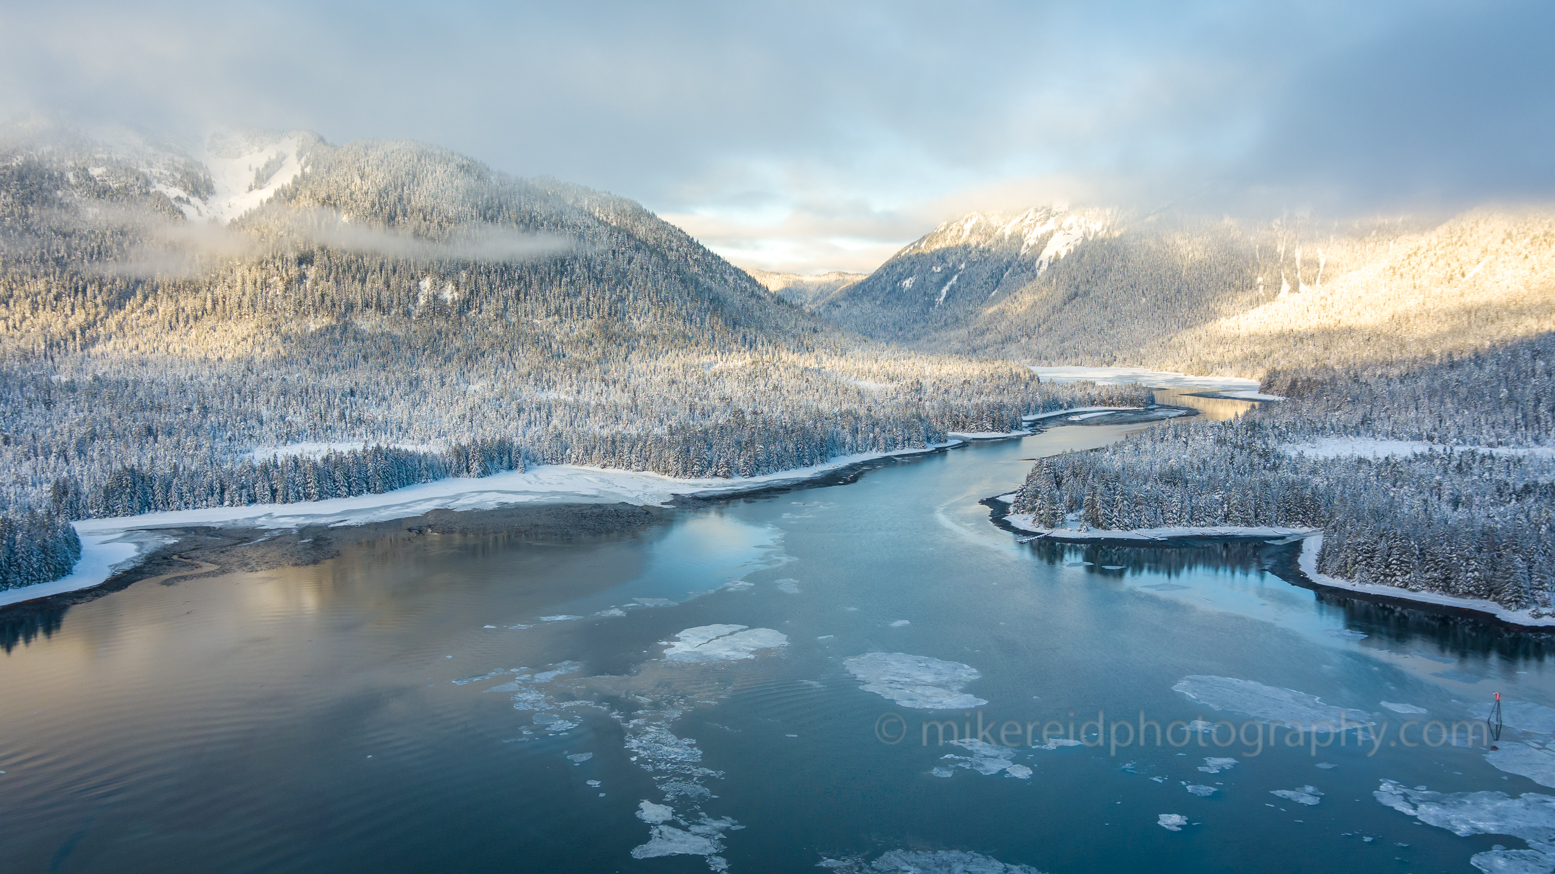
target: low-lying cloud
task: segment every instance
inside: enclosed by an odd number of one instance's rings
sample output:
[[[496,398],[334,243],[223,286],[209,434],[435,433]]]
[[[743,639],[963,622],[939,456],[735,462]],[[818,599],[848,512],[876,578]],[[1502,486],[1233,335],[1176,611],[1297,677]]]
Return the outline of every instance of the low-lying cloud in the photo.
[[[126,259],[96,263],[93,268],[107,275],[135,277],[199,278],[231,261],[256,257],[267,251],[325,247],[347,252],[420,262],[522,263],[564,255],[579,250],[576,241],[558,235],[528,233],[508,226],[472,225],[457,228],[442,239],[431,239],[396,230],[355,224],[330,210],[280,212],[278,242],[264,245],[251,229],[200,221],[182,221],[142,213],[96,209],[91,216],[72,218],[75,223],[111,224],[132,229],[144,242]]]

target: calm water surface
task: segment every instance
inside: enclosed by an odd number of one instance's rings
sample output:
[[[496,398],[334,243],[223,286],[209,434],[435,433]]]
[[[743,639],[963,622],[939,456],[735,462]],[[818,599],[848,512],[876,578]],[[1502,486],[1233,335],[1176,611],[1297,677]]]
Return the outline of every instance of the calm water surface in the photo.
[[[1047,871],[1467,871],[1470,856],[1516,838],[1453,835],[1382,805],[1371,795],[1384,778],[1443,792],[1547,790],[1490,766],[1481,748],[1389,745],[1403,716],[1382,701],[1426,710],[1418,719],[1460,720],[1497,690],[1513,699],[1555,706],[1542,637],[1494,635],[1468,622],[1321,598],[1266,571],[1291,548],[1260,543],[1155,550],[1023,544],[992,525],[979,499],[1014,489],[1036,455],[1106,443],[1127,429],[1074,427],[882,466],[850,485],[814,488],[693,511],[644,533],[548,544],[495,537],[431,537],[358,546],[322,565],[131,588],[67,610],[48,634],[12,636],[0,666],[0,871],[351,871],[802,871],[872,859],[889,850],[966,851]],[[1217,745],[1181,729],[1183,745],[1028,747],[1025,725],[1054,723],[1086,740],[1085,720],[1245,722],[1257,702],[1210,707],[1172,688],[1191,676],[1244,680],[1313,697],[1390,725],[1379,746],[1349,732],[1344,747]],[[846,660],[868,653],[903,653],[971,667],[977,678],[938,685],[986,702],[950,710],[914,709],[868,689]],[[787,640],[743,658],[684,663],[665,660],[666,643],[684,630],[713,624],[772,630]],[[940,746],[925,719],[975,725],[1018,725],[1009,747]],[[1312,806],[1273,791],[1318,789]],[[1207,757],[1236,758],[1232,767],[1201,771]],[[1159,825],[1163,813],[1185,817],[1180,832]],[[651,856],[678,847],[701,855]]]

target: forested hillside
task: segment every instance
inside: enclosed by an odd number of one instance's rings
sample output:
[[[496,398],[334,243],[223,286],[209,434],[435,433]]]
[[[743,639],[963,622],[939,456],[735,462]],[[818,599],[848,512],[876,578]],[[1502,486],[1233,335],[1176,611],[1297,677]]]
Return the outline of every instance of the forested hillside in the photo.
[[[1555,214],[1524,210],[1480,210],[1443,222],[1409,218],[1340,222],[1290,216],[1266,222],[1205,219],[1169,213],[1140,216],[1117,210],[1038,208],[1017,216],[971,215],[944,224],[896,255],[872,275],[821,302],[816,311],[860,332],[930,350],[991,354],[1031,363],[1147,366],[1189,372],[1261,376],[1269,366],[1369,365],[1423,353],[1470,352],[1555,330]]]
[[[1511,609],[1550,611],[1555,590],[1555,335],[1548,334],[1499,349],[1430,364],[1280,372],[1264,386],[1289,397],[1228,422],[1191,422],[1144,432],[1104,449],[1043,460],[1034,467],[1016,496],[1011,512],[1029,515],[1035,528],[1053,528],[1075,521],[1106,530],[1192,526],[1317,527],[1325,532],[1317,569],[1347,580],[1495,601]]]
[[[846,453],[918,447],[943,440],[948,430],[1015,430],[1022,414],[1065,405],[1137,401],[1137,391],[1042,386],[1024,368],[1009,363],[895,351],[832,328],[759,284],[634,202],[551,180],[514,179],[447,151],[411,143],[366,142],[333,147],[311,134],[223,138],[196,157],[141,143],[106,144],[52,132],[13,135],[0,148],[0,489],[9,542],[33,544],[0,586],[57,577],[58,555],[70,555],[72,518],[378,492],[447,475],[474,475],[552,461],[646,469],[677,476],[747,475],[812,464]],[[18,525],[51,537],[8,536]]]

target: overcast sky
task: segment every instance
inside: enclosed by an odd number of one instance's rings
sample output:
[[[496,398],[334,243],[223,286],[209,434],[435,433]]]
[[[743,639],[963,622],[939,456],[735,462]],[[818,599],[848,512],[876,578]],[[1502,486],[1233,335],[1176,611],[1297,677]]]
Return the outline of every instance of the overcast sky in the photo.
[[[30,113],[189,134],[215,125],[315,130],[333,143],[364,137],[410,138],[446,146],[518,175],[553,175],[637,199],[742,266],[801,271],[868,270],[946,217],[971,209],[1009,209],[1057,199],[1259,213],[1308,208],[1333,214],[1455,208],[1484,201],[1549,200],[1555,188],[1555,2],[1064,3],[546,3],[230,3],[53,1],[0,5],[0,114]]]

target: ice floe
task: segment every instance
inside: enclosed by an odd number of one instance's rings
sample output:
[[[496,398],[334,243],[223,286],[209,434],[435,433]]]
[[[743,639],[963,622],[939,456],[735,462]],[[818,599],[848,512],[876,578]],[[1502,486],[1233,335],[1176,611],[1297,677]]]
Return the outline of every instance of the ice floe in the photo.
[[[509,672],[504,670],[495,670],[484,674],[459,679],[451,680],[453,684],[462,686],[471,683],[493,678]]]
[[[641,800],[636,816],[640,819],[651,824],[660,824],[668,821],[674,817],[674,812],[672,808],[666,805],[657,804],[647,800]]]
[[[586,752],[584,753],[567,755],[566,758],[576,765],[588,761],[593,758],[593,752]]]
[[[903,653],[882,653],[876,652],[850,658],[844,661],[844,667],[860,682],[863,690],[877,694],[905,707],[930,710],[970,708],[986,704],[986,700],[961,692],[962,686],[982,676],[977,670],[965,664]]]
[[[1368,728],[1372,721],[1370,714],[1324,704],[1319,698],[1297,691],[1236,678],[1208,675],[1189,675],[1172,688],[1191,699],[1214,709],[1238,713],[1268,722],[1295,723],[1305,726],[1329,726],[1333,731]]]
[[[953,850],[923,851],[889,850],[869,863],[862,856],[839,859],[824,858],[816,867],[848,874],[867,874],[872,871],[884,874],[1043,874],[1038,869],[1025,865],[1005,863],[991,857],[972,852]]]
[[[642,859],[678,855],[692,855],[705,856],[710,869],[716,871],[727,871],[727,863],[719,854],[723,848],[722,832],[732,827],[738,828],[734,821],[727,818],[716,820],[704,817],[701,821],[690,824],[684,829],[665,824],[653,825],[649,841],[633,849],[630,854],[637,859]]]
[[[1526,731],[1555,736],[1555,710],[1532,702],[1506,700],[1502,702],[1502,717],[1504,725],[1520,731]],[[1470,713],[1481,720],[1490,716],[1493,704],[1485,703],[1470,708]]]
[[[1530,874],[1555,870],[1555,797],[1534,793],[1514,797],[1505,793],[1488,791],[1455,793],[1428,792],[1424,787],[1412,789],[1385,778],[1373,795],[1379,802],[1430,825],[1448,830],[1460,836],[1482,834],[1505,835],[1520,838],[1528,844],[1527,850],[1497,848],[1473,855],[1469,860],[1479,871],[1512,874]]]
[[[779,591],[788,594],[800,594],[800,589],[796,580],[792,579],[781,579],[776,581],[776,586]]]
[[[1272,790],[1272,794],[1296,803],[1308,806],[1314,806],[1320,803],[1321,796],[1325,793],[1315,787],[1309,785],[1305,785],[1296,789],[1290,790]]]
[[[1185,815],[1164,813],[1159,815],[1157,824],[1163,828],[1176,832],[1181,831],[1183,827],[1189,823]]]
[[[1215,774],[1234,767],[1239,764],[1239,760],[1233,757],[1206,757],[1204,765],[1198,767],[1198,770],[1205,773]]]
[[[1033,773],[1030,767],[1014,763],[1013,759],[1016,751],[1012,748],[994,745],[972,738],[965,738],[950,742],[967,750],[971,754],[966,756],[947,754],[942,759],[954,762],[952,766],[976,771],[982,774],[991,776],[1003,772],[1008,776],[1020,779],[1029,779]]]
[[[1502,741],[1496,748],[1486,752],[1485,757],[1489,764],[1501,771],[1525,777],[1544,786],[1555,788],[1555,751],[1539,744]]]
[[[668,643],[663,657],[670,662],[699,663],[738,660],[754,658],[754,652],[787,646],[787,636],[773,629],[759,628],[751,629],[744,625],[716,624],[685,629],[678,634],[676,642]]]
[[[909,620],[902,619],[900,620],[896,620],[889,623],[890,627],[902,627],[906,626],[910,624]]]
[[[546,622],[557,622],[577,620],[584,617],[576,615],[560,614],[558,615],[546,616],[538,617],[539,621]]]
[[[1199,784],[1185,784],[1185,789],[1190,793],[1200,797],[1208,797],[1216,793],[1219,790],[1215,787]]]

